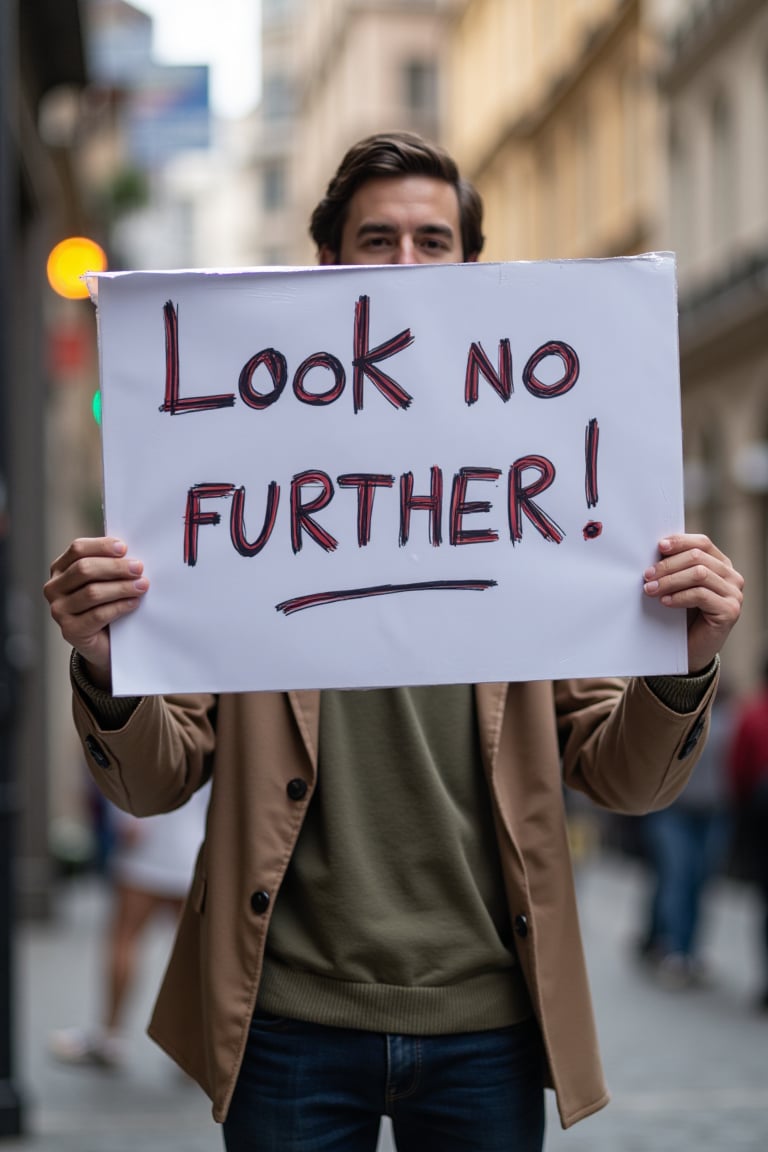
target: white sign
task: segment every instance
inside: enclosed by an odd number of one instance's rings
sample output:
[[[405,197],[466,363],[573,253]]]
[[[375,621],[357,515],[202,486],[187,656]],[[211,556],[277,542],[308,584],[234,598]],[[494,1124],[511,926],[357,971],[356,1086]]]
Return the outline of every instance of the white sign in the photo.
[[[612,674],[680,673],[686,670],[685,618],[642,595],[642,574],[663,535],[684,529],[675,273],[671,254],[607,260],[437,266],[104,274],[96,283],[101,358],[106,531],[127,541],[130,555],[142,559],[151,587],[138,611],[112,627],[113,683],[117,694],[139,694],[519,680]]]

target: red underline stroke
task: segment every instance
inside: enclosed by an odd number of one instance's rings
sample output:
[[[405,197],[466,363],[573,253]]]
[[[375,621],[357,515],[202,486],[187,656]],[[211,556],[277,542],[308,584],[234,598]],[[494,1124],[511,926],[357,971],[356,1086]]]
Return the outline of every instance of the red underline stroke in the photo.
[[[284,601],[275,606],[276,610],[287,616],[311,607],[357,599],[415,591],[484,591],[497,585],[497,580],[444,580],[382,585],[343,590],[314,593]]]

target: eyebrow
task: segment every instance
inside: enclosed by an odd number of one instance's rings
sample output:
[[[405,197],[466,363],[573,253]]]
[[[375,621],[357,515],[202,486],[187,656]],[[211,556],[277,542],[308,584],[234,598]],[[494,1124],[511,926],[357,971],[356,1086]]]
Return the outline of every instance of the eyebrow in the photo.
[[[399,230],[397,226],[387,222],[368,221],[361,224],[357,231],[357,237],[360,239],[373,234],[395,235]],[[451,241],[454,239],[454,231],[450,226],[434,223],[427,223],[417,227],[413,232],[417,235],[441,237]]]

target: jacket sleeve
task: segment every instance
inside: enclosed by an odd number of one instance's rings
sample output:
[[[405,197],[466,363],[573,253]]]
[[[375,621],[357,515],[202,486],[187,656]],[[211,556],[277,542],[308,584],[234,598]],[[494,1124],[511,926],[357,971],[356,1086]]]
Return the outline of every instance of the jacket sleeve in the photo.
[[[212,695],[149,696],[140,699],[122,726],[115,728],[104,728],[81,691],[73,685],[73,716],[89,770],[101,792],[118,807],[137,816],[152,815],[176,809],[185,803],[210,777],[215,738],[216,697]]]
[[[636,677],[628,681],[614,679],[568,680],[554,685],[564,781],[570,786],[586,794],[598,805],[629,814],[640,814],[669,805],[682,790],[690,775],[707,736],[711,703],[719,676],[715,668],[696,707],[688,711],[676,711],[656,695],[645,679]]]

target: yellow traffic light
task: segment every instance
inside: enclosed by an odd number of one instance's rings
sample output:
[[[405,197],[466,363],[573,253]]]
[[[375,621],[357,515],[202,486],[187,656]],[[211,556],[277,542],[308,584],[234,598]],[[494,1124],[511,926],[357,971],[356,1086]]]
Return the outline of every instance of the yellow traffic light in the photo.
[[[58,243],[51,251],[47,261],[47,276],[52,289],[67,299],[79,299],[89,296],[87,285],[80,277],[87,272],[102,272],[108,267],[105,251],[94,241],[85,237],[70,237]]]

